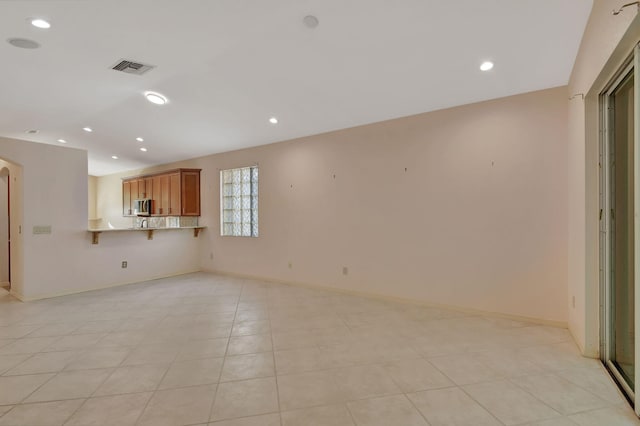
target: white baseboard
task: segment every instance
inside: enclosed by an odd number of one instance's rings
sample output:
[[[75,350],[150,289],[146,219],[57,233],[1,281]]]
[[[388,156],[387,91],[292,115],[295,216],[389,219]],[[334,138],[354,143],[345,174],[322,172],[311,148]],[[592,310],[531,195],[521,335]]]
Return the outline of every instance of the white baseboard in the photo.
[[[292,281],[279,280],[272,278],[205,268],[201,272],[207,272],[234,277],[260,280],[273,283],[313,289],[320,290],[331,291],[344,294],[370,298],[387,301],[425,307],[447,309],[474,315],[480,315],[506,319],[517,321],[568,329],[568,322],[543,319],[489,311],[451,305],[439,304],[423,300],[410,299],[364,291],[352,290]]]

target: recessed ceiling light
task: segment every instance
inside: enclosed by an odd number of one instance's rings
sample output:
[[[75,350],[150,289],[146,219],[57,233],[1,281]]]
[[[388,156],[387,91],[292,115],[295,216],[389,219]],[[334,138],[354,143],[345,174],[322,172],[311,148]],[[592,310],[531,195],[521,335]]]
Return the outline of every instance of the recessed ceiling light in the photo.
[[[149,102],[159,105],[163,105],[167,103],[168,99],[163,95],[159,93],[155,92],[148,91],[144,93],[146,98]]]
[[[30,23],[35,27],[42,29],[49,29],[52,25],[47,21],[41,18],[32,18],[31,20],[30,18]]]
[[[32,40],[21,38],[11,38],[7,40],[8,43],[15,47],[26,49],[36,49],[40,47],[40,44]]]
[[[147,149],[143,147],[142,148],[141,146],[140,151],[145,152],[147,152]]]
[[[83,130],[86,132],[93,132],[93,129],[89,127],[83,127]]]
[[[480,70],[484,71],[488,71],[492,69],[494,66],[493,62],[488,61],[484,61],[480,66]]]
[[[312,15],[308,15],[303,18],[303,22],[305,26],[312,29],[317,27],[319,23],[318,18]]]
[[[62,139],[58,139],[57,142],[64,144],[68,143],[67,142],[66,140]]]
[[[118,158],[119,157],[114,155],[110,157],[113,158],[111,159],[117,160]]]
[[[278,123],[278,119],[275,117],[271,117],[269,120],[270,123],[272,124],[276,124]]]
[[[136,141],[141,142],[142,142],[145,140],[141,137],[136,137]]]

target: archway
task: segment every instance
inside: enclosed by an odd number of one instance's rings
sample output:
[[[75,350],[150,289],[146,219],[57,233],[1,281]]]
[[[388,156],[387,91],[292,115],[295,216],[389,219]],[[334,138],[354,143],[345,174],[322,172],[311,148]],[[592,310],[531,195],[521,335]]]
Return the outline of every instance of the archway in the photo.
[[[7,289],[14,297],[21,298],[23,289],[24,275],[23,240],[23,166],[4,158],[0,158],[0,293]]]

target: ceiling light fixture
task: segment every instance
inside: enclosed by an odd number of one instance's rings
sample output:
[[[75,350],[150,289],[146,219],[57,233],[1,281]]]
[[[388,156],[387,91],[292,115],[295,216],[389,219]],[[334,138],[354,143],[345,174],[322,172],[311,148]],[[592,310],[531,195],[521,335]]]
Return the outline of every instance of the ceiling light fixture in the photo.
[[[93,129],[89,127],[83,127],[83,129],[84,131],[89,133],[93,132]]]
[[[142,148],[141,146],[140,151],[145,152],[147,152],[147,149],[143,147]]]
[[[136,141],[141,142],[142,142],[145,140],[141,137],[136,137]]]
[[[119,157],[114,155],[110,157],[113,158],[111,159],[117,160],[118,158]]]
[[[147,91],[144,95],[149,102],[159,105],[163,105],[167,103],[168,99],[163,95],[159,93],[155,92]]]
[[[488,71],[492,69],[494,66],[493,62],[488,61],[484,61],[480,66],[480,70],[484,71]]]
[[[52,25],[47,21],[41,18],[32,18],[29,20],[32,26],[42,29],[49,29]]]
[[[67,142],[66,140],[62,139],[58,139],[57,142],[64,144],[68,143]]]
[[[272,124],[276,124],[278,123],[278,119],[275,117],[271,117],[269,120],[270,123]]]

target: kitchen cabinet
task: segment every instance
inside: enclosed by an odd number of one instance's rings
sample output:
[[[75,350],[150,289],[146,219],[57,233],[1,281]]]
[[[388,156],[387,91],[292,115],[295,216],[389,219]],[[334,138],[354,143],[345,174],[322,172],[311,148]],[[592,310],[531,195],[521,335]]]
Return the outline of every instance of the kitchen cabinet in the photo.
[[[134,203],[136,199],[147,198],[146,193],[146,184],[145,179],[129,179],[123,181],[123,209],[123,216],[134,216]]]
[[[169,206],[168,215],[181,215],[181,208],[180,175],[179,173],[173,173],[169,175],[170,188],[169,191]]]
[[[200,169],[176,169],[150,175],[136,176],[123,179],[122,187],[123,201],[123,216],[132,216],[134,209],[133,202],[137,199],[146,198],[152,199],[151,216],[200,216]]]
[[[161,176],[155,176],[150,178],[151,184],[150,198],[153,200],[151,210],[151,215],[157,215],[161,214],[162,210],[161,211],[162,206],[161,199]]]
[[[132,215],[131,202],[131,181],[123,181],[123,191],[122,189],[123,197],[123,201],[122,205],[123,211],[123,216],[127,216]]]
[[[181,172],[181,200],[182,216],[200,216],[200,171],[190,170]]]
[[[142,196],[139,198],[148,198],[152,199],[153,187],[153,180],[150,176],[149,178],[144,178],[142,181],[143,188]],[[140,183],[139,185],[139,192],[140,190]]]

